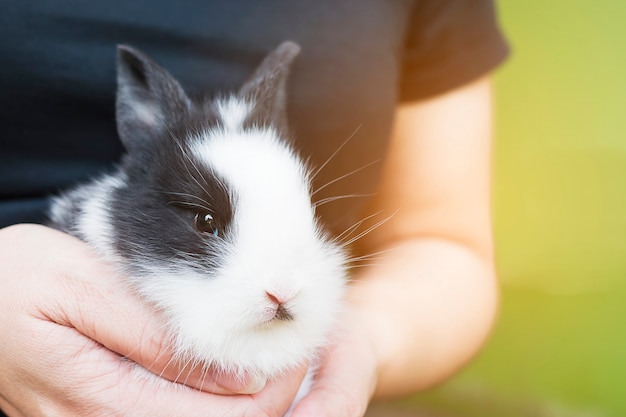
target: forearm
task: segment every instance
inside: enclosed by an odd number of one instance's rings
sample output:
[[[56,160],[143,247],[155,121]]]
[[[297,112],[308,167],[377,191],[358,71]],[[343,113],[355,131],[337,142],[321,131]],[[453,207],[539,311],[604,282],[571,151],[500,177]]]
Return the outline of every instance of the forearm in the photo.
[[[364,213],[394,213],[389,219],[359,241],[354,249],[357,256],[385,251],[371,266],[357,269],[350,300],[358,313],[358,321],[370,337],[379,364],[376,396],[400,395],[429,387],[454,373],[476,353],[489,333],[497,307],[497,291],[494,271],[490,205],[491,105],[491,87],[489,77],[484,77],[443,95],[425,101],[402,106],[398,111],[378,193]]]
[[[497,307],[497,291],[492,262],[469,248],[457,243],[443,239],[418,237],[397,242],[385,252],[381,263],[364,268],[356,276],[350,291],[350,302],[354,309],[357,323],[373,343],[373,348],[379,364],[376,397],[388,397],[411,393],[438,383],[456,371],[474,355],[483,343],[492,325]]]

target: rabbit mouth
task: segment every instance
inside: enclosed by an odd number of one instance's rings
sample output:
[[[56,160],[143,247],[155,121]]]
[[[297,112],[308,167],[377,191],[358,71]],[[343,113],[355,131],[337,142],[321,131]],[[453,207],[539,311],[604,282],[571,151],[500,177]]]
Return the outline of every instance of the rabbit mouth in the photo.
[[[283,304],[275,304],[270,307],[266,308],[263,314],[262,319],[262,324],[266,325],[270,325],[275,324],[278,322],[289,322],[295,320],[295,316],[289,308]]]
[[[289,310],[288,308],[281,304],[277,306],[274,317],[273,316],[272,320],[287,321],[292,321],[295,319],[293,315]]]

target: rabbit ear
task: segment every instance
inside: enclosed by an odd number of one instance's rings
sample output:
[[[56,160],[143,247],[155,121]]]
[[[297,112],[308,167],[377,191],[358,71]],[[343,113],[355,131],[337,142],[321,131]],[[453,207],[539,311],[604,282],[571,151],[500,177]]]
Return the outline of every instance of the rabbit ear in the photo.
[[[286,41],[281,44],[264,59],[240,90],[240,95],[254,103],[252,119],[261,124],[269,124],[279,129],[287,129],[287,113],[286,109],[287,95],[287,80],[292,62],[300,51],[300,45],[290,41]]]
[[[175,79],[165,70],[140,51],[125,45],[119,45],[117,52],[117,85],[116,116],[118,132],[123,143],[129,150],[150,142],[156,136],[163,132],[172,121],[178,119],[180,115],[186,113],[190,105],[188,97]]]

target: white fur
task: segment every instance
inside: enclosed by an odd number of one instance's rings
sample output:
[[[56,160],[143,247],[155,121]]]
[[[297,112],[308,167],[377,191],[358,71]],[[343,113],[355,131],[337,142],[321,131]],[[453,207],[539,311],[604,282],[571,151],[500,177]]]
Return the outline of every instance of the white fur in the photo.
[[[339,248],[325,240],[318,228],[311,205],[306,169],[300,161],[272,130],[253,128],[244,131],[241,126],[246,117],[238,111],[251,108],[248,104],[232,100],[219,106],[222,112],[223,127],[209,131],[193,139],[195,143],[192,150],[196,157],[219,175],[233,193],[234,219],[223,245],[223,266],[211,277],[191,269],[176,271],[176,278],[163,276],[163,271],[154,266],[150,279],[143,280],[143,291],[169,315],[176,333],[176,342],[180,353],[204,360],[230,372],[252,372],[269,378],[314,357],[317,349],[323,345],[337,315],[344,288],[344,256]],[[292,321],[271,320],[275,308],[266,291],[288,300],[285,304],[294,317]]]
[[[250,103],[246,101],[229,98],[231,99],[220,100],[215,103],[221,120],[226,130],[231,131],[238,130],[242,125],[251,109]]]
[[[90,244],[102,255],[109,258],[114,257],[112,241],[113,237],[109,212],[111,196],[115,189],[124,186],[125,181],[123,174],[105,175],[98,179],[75,189],[66,194],[61,195],[55,198],[51,206],[50,219],[57,224],[66,224],[64,217],[76,209],[72,207],[77,201],[81,203],[81,215],[77,217],[77,224],[74,226],[76,230],[71,231]]]

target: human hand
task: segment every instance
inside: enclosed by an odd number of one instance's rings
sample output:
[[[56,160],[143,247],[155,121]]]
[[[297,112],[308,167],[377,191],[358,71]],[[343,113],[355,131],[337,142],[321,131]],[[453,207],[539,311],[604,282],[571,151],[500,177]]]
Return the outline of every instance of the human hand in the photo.
[[[334,338],[334,342],[327,347],[320,358],[320,364],[317,376],[311,391],[297,404],[290,417],[362,417],[365,413],[376,386],[378,361],[375,352],[366,332],[358,330],[362,328],[353,320],[348,320]]]
[[[120,276],[92,252],[89,246],[75,238],[42,226],[20,225],[0,230],[0,314],[0,407],[10,416],[80,415],[85,416],[198,416],[204,409],[212,415],[237,416],[243,415],[280,416],[287,410],[305,373],[305,369],[299,369],[263,387],[264,381],[240,380],[227,376],[193,370],[174,360],[167,336],[157,315],[129,290]],[[220,394],[262,391],[252,395],[215,395],[199,389]],[[191,387],[158,378],[159,373],[173,381],[180,381]]]

